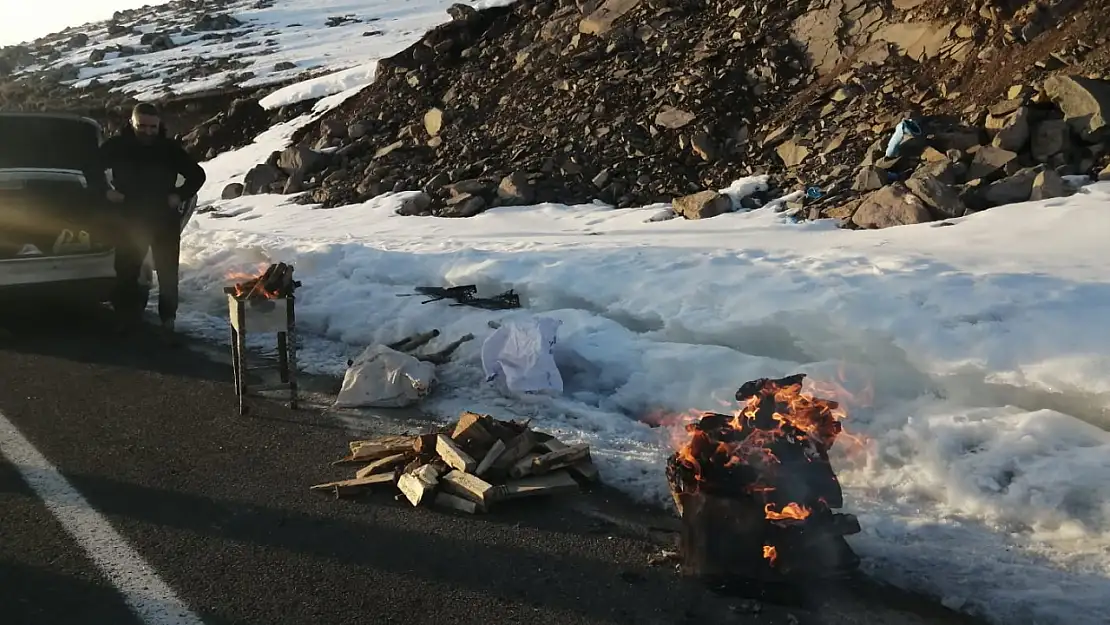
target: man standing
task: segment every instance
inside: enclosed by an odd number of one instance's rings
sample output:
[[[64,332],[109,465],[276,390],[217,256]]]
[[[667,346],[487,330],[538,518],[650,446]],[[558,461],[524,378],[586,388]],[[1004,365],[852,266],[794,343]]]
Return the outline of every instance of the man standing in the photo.
[[[112,301],[121,332],[128,332],[140,323],[146,300],[139,279],[146,253],[151,249],[159,287],[159,315],[164,331],[172,338],[178,303],[179,262],[181,221],[186,201],[198,192],[207,178],[204,170],[175,139],[168,138],[157,108],[146,102],[135,105],[129,124],[100,147],[103,170],[112,170],[112,187],[106,190],[106,198],[117,207],[120,227],[116,252],[115,267],[117,282]],[[178,175],[184,177],[184,185],[177,187]]]

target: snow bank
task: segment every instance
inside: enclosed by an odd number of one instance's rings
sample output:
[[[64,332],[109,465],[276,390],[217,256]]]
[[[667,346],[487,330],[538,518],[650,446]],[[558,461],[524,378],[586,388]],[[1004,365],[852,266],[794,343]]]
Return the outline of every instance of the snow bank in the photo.
[[[438,375],[447,388],[428,405],[446,416],[472,408],[507,418],[528,417],[570,441],[590,442],[607,480],[643,501],[666,501],[662,464],[670,448],[668,431],[647,425],[659,415],[722,407],[744,380],[803,371],[819,379],[838,379],[853,394],[872,387],[873,399],[865,404],[844,396],[853,412],[847,428],[860,442],[844,439],[834,458],[851,509],[860,514],[866,531],[852,540],[877,575],[929,592],[1002,623],[1034,615],[1040,623],[1093,623],[1110,584],[1110,436],[1098,426],[1110,425],[1110,333],[1098,331],[1110,314],[1110,285],[1104,273],[1104,232],[1110,231],[1110,184],[1092,185],[1073,198],[1003,207],[951,222],[867,232],[840,231],[828,222],[796,224],[766,209],[700,221],[646,222],[655,209],[616,210],[596,205],[501,208],[464,220],[396,216],[400,196],[385,196],[360,205],[322,210],[272,196],[215,201],[226,172],[258,159],[233,152],[207,165],[213,184],[203,193],[219,211],[191,225],[184,242],[184,328],[224,341],[226,329],[219,290],[224,275],[281,260],[294,263],[303,285],[298,304],[298,327],[309,336],[300,360],[312,371],[338,374],[360,347],[439,327],[443,343],[469,332],[476,335]],[[589,361],[590,368],[567,371],[563,397],[508,400],[484,383],[478,352],[491,322],[536,314],[561,319],[559,345]],[[514,287],[525,302],[525,310],[490,312],[401,297],[417,285],[470,284],[489,296]],[[287,129],[275,129],[252,150],[268,153]],[[761,187],[760,178],[731,186],[737,196]]]

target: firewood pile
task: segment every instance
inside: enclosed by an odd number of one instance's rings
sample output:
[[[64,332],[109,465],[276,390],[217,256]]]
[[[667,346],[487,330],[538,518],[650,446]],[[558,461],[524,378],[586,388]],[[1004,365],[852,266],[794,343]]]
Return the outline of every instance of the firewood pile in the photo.
[[[349,442],[350,454],[334,463],[339,465],[362,464],[353,478],[311,486],[314,491],[333,492],[336,497],[352,496],[370,490],[395,489],[414,506],[433,505],[472,514],[486,512],[495,504],[514,499],[575,492],[583,486],[600,480],[587,444],[566,445],[551,435],[530,429],[527,422],[502,421],[472,412],[464,412],[457,422],[433,432],[419,435],[393,435]]]
[[[294,266],[283,263],[271,264],[261,275],[233,284],[235,285],[224,289],[226,293],[240,299],[276,299],[290,297],[294,294],[295,289],[302,285],[293,279]]]

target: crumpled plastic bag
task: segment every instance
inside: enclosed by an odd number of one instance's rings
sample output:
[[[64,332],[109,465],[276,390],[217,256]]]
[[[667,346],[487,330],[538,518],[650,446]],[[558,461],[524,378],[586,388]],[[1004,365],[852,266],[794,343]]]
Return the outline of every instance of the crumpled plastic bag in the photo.
[[[563,394],[563,380],[555,361],[554,352],[557,341],[557,329],[563,322],[552,318],[541,317],[526,320],[506,322],[488,337],[483,344],[481,352],[482,365],[488,382],[492,381],[508,394]]]
[[[333,406],[337,408],[351,408],[370,407],[389,408],[406,407],[419,401],[429,393],[435,380],[435,366],[431,363],[421,361],[411,355],[394,350],[384,345],[370,345],[354,360],[345,373],[341,389]]]

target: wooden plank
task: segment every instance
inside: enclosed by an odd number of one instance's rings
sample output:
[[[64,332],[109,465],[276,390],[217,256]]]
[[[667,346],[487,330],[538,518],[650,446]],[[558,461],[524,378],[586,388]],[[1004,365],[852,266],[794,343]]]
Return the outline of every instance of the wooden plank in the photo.
[[[470,514],[475,514],[480,510],[479,506],[476,502],[444,492],[438,492],[433,501],[435,505],[456,510]]]
[[[549,495],[571,492],[576,492],[580,490],[579,484],[566,470],[558,470],[539,476],[533,476],[517,480],[512,480],[499,487],[494,496],[497,501],[527,497]]]
[[[479,448],[486,451],[497,439],[492,435],[485,425],[492,420],[487,416],[467,411],[463,412],[451,436],[454,441],[465,447]]]
[[[479,476],[483,476],[506,449],[505,443],[501,440],[497,440],[486,454],[475,470],[475,474]]]
[[[377,473],[381,473],[392,469],[398,465],[407,461],[411,456],[411,452],[404,452],[378,459],[363,467],[356,472],[356,478],[363,478]]]
[[[439,434],[437,438],[436,451],[440,458],[451,467],[464,472],[471,473],[476,469],[478,463],[475,459],[458,447],[455,441],[444,434]]]
[[[445,491],[476,503],[485,510],[494,492],[494,487],[480,478],[456,469],[449,472],[440,479],[440,484]]]
[[[412,449],[414,444],[414,437],[408,436],[396,436],[394,437],[382,437],[378,439],[359,441],[351,441],[350,446],[352,459],[357,460],[372,461]]]
[[[337,497],[347,496],[356,494],[374,486],[393,482],[393,474],[376,474],[367,477],[344,480],[314,485],[309,489],[315,491],[325,491],[330,490],[334,491]]]
[[[438,472],[430,465],[423,465],[415,470],[402,474],[397,483],[398,488],[414,507],[420,505],[426,501],[435,490],[438,484]]]

